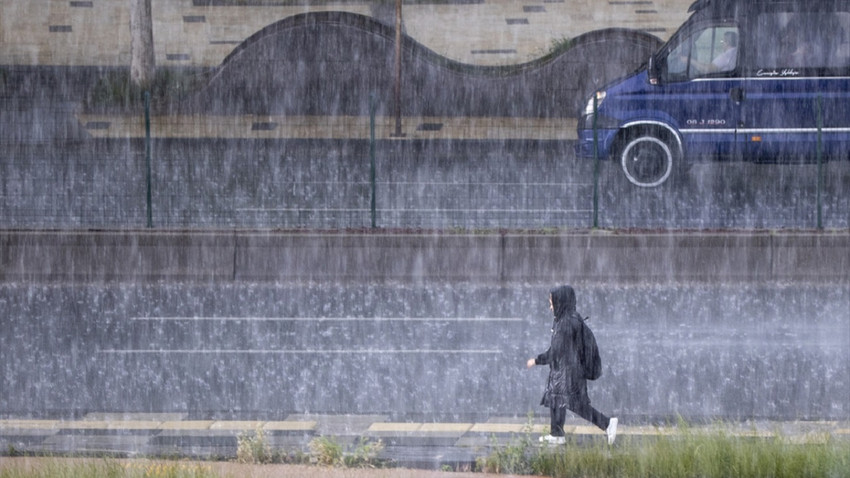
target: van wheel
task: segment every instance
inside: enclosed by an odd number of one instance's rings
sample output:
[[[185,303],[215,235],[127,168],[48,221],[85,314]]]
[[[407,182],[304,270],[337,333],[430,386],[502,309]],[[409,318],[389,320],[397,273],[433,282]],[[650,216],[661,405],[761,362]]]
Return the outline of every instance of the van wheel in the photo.
[[[622,170],[629,182],[637,186],[647,188],[660,186],[673,176],[678,166],[679,154],[676,148],[663,138],[649,132],[641,132],[628,136],[620,152],[619,160]]]

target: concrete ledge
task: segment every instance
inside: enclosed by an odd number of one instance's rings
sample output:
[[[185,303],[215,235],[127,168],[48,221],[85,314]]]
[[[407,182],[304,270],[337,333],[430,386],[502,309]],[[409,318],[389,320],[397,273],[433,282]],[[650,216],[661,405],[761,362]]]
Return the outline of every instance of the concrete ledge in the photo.
[[[91,423],[90,434],[58,434],[44,433],[70,423],[53,420],[0,419],[0,445],[22,452],[124,455],[175,456],[214,458],[230,458],[236,455],[238,439],[234,432],[248,426],[260,425],[266,430],[279,427],[300,429],[318,423],[314,421],[290,421],[278,422],[246,421],[186,422],[186,426],[159,424],[159,434],[117,435],[112,431],[127,427],[126,420],[80,420]],[[512,423],[442,423],[372,422],[380,416],[341,415],[314,417],[320,420],[359,424],[344,436],[328,434],[349,450],[356,446],[357,439],[381,440],[386,446],[380,457],[407,466],[430,467],[436,464],[475,460],[494,448],[512,445],[528,434],[536,445],[536,437],[548,432],[548,425],[536,423],[527,431],[528,424]],[[637,439],[652,439],[662,436],[721,432],[727,435],[758,439],[786,438],[796,443],[823,443],[828,440],[846,440],[850,430],[846,421],[790,421],[786,422],[754,422],[700,425],[695,423],[684,431],[677,426],[621,425],[619,436]],[[565,427],[566,435],[576,440],[605,440],[602,431],[577,418],[570,418]],[[268,438],[269,445],[284,450],[308,450],[310,441],[318,435],[310,433]],[[197,428],[196,423],[205,423],[204,429]]]
[[[850,283],[850,232],[825,233],[808,232],[790,233],[762,232],[736,233],[629,233],[585,232],[545,234],[497,233],[467,234],[329,233],[242,231],[1,231],[0,236],[0,282],[143,282],[156,281],[247,282],[345,281],[420,283],[431,281],[500,283],[563,281],[566,273],[577,282],[646,283],[688,282],[746,282],[777,281],[827,283]]]

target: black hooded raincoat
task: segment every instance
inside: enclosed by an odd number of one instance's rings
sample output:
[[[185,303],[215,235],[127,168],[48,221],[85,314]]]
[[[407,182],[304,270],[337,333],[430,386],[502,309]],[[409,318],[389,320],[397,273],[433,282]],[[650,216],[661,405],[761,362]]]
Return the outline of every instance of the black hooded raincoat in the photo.
[[[565,408],[574,409],[580,405],[589,403],[586,381],[581,359],[585,353],[582,337],[584,324],[583,320],[576,310],[576,297],[574,289],[568,286],[560,286],[551,291],[554,314],[554,320],[550,346],[547,351],[537,356],[535,360],[538,365],[549,365],[550,369],[547,386],[540,404],[550,408]]]

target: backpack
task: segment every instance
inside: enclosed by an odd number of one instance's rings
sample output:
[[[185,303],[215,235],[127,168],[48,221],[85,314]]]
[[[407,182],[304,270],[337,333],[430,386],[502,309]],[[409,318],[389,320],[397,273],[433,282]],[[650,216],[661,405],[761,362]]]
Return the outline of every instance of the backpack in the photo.
[[[581,356],[584,378],[590,380],[595,380],[602,376],[602,366],[598,348],[595,338],[591,330],[585,323],[586,319],[580,320],[583,346],[584,353]]]

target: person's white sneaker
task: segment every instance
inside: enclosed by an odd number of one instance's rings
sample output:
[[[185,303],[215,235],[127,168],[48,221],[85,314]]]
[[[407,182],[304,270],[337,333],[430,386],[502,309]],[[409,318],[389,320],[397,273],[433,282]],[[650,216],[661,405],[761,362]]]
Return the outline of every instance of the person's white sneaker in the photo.
[[[547,435],[539,437],[539,442],[543,443],[554,444],[565,444],[566,440],[564,436],[560,436],[558,437],[550,435]]]
[[[607,437],[609,445],[613,445],[616,438],[617,432],[618,419],[615,417],[610,419],[609,425],[606,430]]]

